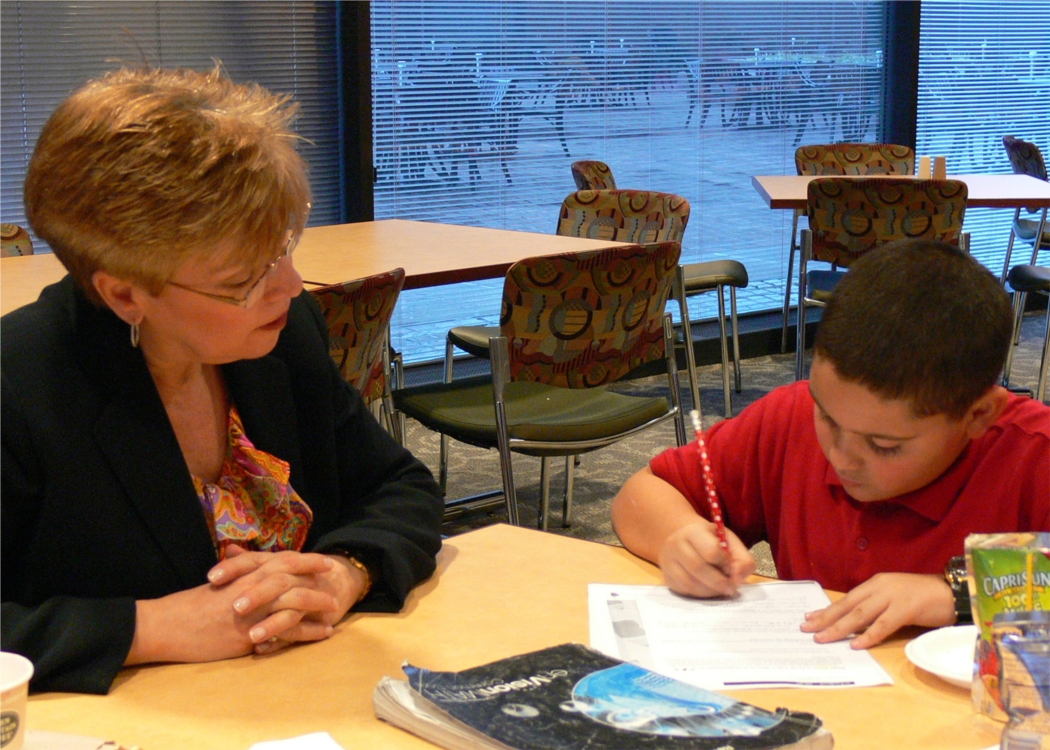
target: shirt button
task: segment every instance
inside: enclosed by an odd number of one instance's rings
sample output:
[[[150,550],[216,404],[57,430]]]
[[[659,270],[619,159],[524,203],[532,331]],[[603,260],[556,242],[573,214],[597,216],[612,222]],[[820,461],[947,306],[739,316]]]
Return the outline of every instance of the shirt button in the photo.
[[[864,537],[860,537],[857,541],[857,548],[862,551],[866,550],[868,548],[869,544],[868,540]]]

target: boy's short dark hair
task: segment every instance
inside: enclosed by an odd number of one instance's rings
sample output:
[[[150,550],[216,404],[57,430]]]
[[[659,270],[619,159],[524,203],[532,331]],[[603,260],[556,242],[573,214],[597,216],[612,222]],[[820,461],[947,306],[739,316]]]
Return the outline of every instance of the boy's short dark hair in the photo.
[[[815,343],[815,352],[832,364],[840,378],[862,384],[884,399],[909,399],[916,416],[943,414],[957,419],[997,381],[1012,339],[1012,313],[1009,297],[992,273],[959,248],[941,242],[925,240],[902,240],[873,251],[856,261],[836,288],[822,316]]]

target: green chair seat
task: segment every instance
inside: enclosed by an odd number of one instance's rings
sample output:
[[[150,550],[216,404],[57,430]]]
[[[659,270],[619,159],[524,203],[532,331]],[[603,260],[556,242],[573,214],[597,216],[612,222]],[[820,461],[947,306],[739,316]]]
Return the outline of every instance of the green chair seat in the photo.
[[[578,389],[563,388],[527,381],[518,381],[507,384],[505,392],[509,439],[513,440],[540,441],[549,443],[599,441],[614,438],[669,414],[669,404],[666,398],[630,396],[600,388]],[[461,441],[482,447],[495,447],[497,443],[494,403],[491,377],[483,376],[405,389],[393,394],[397,408],[427,427]],[[551,447],[520,451],[532,455],[570,455],[583,452],[579,446]]]
[[[748,287],[749,279],[746,268],[741,262],[726,259],[700,263],[686,264],[682,265],[686,293],[689,294],[709,290],[721,285],[739,288]]]
[[[447,335],[448,341],[458,348],[476,357],[486,359],[490,358],[489,347],[489,339],[500,335],[500,327],[478,326],[459,326],[449,330]]]

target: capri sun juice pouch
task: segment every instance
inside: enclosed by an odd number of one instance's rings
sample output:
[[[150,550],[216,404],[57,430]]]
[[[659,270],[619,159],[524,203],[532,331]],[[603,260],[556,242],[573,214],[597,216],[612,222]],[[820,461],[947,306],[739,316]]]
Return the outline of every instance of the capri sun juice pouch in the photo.
[[[1050,611],[1050,533],[970,534],[965,542],[968,578],[973,618],[980,631],[975,650],[972,695],[974,709],[1000,721],[1007,721],[1000,693],[1000,665],[993,641],[993,621],[996,615],[1008,612]]]

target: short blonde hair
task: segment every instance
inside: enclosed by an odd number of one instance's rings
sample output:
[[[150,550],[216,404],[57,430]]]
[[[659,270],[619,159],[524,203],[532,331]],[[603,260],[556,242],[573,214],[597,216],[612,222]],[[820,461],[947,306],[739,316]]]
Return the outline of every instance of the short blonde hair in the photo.
[[[156,295],[179,267],[190,258],[228,244],[227,259],[232,264],[254,265],[276,258],[290,231],[298,238],[308,215],[310,196],[306,165],[295,149],[297,136],[289,129],[298,109],[287,95],[274,95],[258,85],[234,84],[217,65],[210,71],[123,68],[87,83],[61,103],[44,126],[28,168],[25,186],[26,214],[36,234],[45,240],[91,299],[101,305],[90,278],[97,269],[140,284]]]

